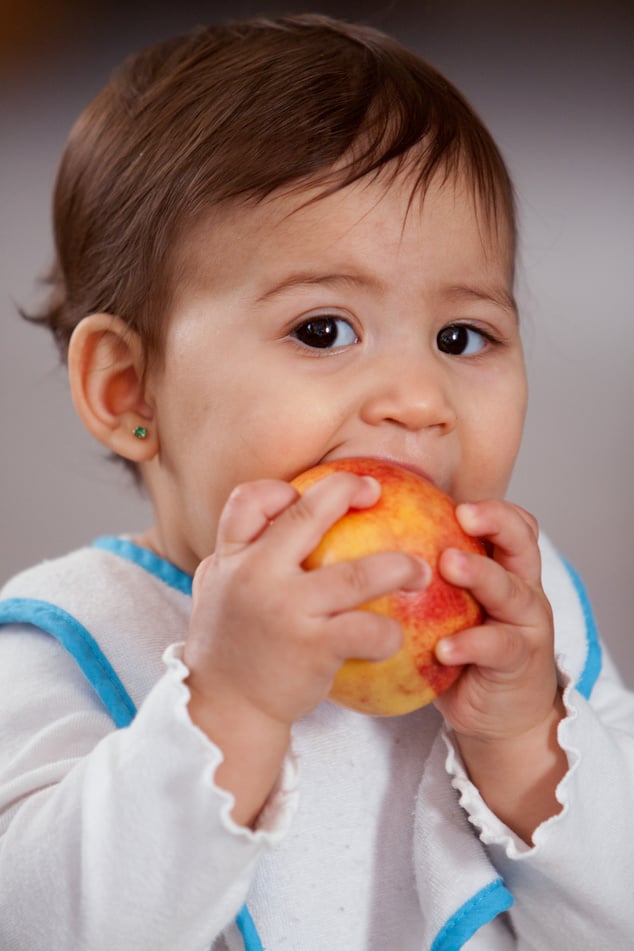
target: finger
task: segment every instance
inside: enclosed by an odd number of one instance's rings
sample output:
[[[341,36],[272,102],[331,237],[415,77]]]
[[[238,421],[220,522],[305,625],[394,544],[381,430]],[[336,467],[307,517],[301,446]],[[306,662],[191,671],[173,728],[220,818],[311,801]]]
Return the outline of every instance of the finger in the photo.
[[[259,480],[238,485],[230,495],[225,505],[219,521],[216,544],[216,554],[229,555],[241,550],[259,537],[272,521],[276,518],[298,498],[298,492],[289,484],[278,480]]]
[[[359,610],[340,615],[328,622],[326,630],[333,646],[334,654],[343,661],[350,659],[362,659],[372,661],[381,661],[393,656],[402,646],[403,632],[399,624],[394,619],[368,611]]]
[[[399,590],[420,591],[427,587],[431,578],[431,569],[422,560],[403,553],[394,551],[371,554],[362,558],[345,561],[309,572],[304,583],[303,603],[307,612],[315,616],[327,616],[349,611],[367,602]]]
[[[267,532],[267,540],[275,545],[279,554],[295,563],[302,563],[316,547],[327,530],[352,508],[368,508],[380,498],[381,486],[373,477],[358,476],[349,472],[338,472],[327,476],[312,486],[283,512]]]
[[[530,583],[540,582],[541,576],[541,558],[538,545],[539,526],[533,516],[520,507],[510,503],[498,500],[488,500],[484,502],[458,505],[456,511],[456,515],[461,526],[469,535],[486,539],[493,544],[493,557],[509,571]]]
[[[520,626],[528,626],[539,621],[540,617],[539,600],[536,595],[535,589],[498,563],[486,557],[456,549],[446,549],[440,556],[438,564],[439,572],[445,580],[456,586],[469,589],[473,596],[482,606],[488,616],[495,620]]]
[[[503,625],[481,625],[442,639],[436,644],[435,653],[439,662],[446,665],[476,665],[482,669],[496,670],[501,673],[515,672],[528,660],[530,653],[530,644],[515,628]]]

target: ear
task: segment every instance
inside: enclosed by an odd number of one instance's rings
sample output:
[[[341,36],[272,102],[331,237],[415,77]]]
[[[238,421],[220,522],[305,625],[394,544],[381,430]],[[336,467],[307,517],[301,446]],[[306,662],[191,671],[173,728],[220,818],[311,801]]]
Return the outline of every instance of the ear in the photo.
[[[97,440],[117,454],[134,462],[146,462],[158,453],[158,439],[151,402],[147,399],[143,377],[143,351],[139,337],[120,318],[99,312],[84,318],[74,330],[69,346],[68,367],[71,391],[75,407],[86,428]],[[139,438],[133,434],[141,426],[146,432],[145,438]]]

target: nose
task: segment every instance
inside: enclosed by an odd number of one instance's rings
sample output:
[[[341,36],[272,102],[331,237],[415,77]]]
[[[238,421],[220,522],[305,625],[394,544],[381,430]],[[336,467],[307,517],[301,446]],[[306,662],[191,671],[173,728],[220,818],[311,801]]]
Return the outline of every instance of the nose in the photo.
[[[415,431],[434,428],[440,433],[450,432],[456,424],[456,414],[450,391],[449,382],[441,366],[434,360],[418,360],[414,354],[402,354],[376,364],[373,368],[369,368],[366,390],[361,409],[361,417],[367,424],[376,426],[386,424],[396,425],[408,431]]]

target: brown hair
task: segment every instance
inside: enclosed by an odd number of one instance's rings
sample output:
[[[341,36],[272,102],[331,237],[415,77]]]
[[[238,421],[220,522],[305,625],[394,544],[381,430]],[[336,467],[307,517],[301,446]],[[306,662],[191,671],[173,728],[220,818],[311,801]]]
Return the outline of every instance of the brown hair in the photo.
[[[330,191],[392,164],[399,167],[417,146],[413,190],[422,189],[437,169],[466,170],[486,212],[508,224],[512,243],[515,235],[513,191],[505,165],[491,137],[460,93],[424,61],[393,39],[371,28],[346,24],[320,15],[251,20],[209,27],[154,45],[127,61],[82,114],[72,130],[59,169],[54,196],[55,263],[49,278],[52,290],[47,310],[36,318],[52,329],[64,357],[73,328],[86,314],[102,311],[118,315],[142,337],[147,360],[161,355],[164,318],[169,306],[173,252],[182,231],[215,205],[230,200],[259,200],[280,187],[322,178]]]

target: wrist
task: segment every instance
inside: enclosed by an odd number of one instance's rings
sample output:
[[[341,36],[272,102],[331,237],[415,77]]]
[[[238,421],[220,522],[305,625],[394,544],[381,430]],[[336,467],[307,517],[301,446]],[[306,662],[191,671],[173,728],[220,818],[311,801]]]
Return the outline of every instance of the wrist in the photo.
[[[283,760],[289,748],[291,734],[290,725],[274,719],[258,710],[244,698],[219,689],[211,694],[200,692],[189,678],[185,682],[190,692],[188,711],[190,719],[222,753],[222,761],[215,772],[215,784],[235,796],[235,804],[232,813],[233,820],[240,825],[253,828],[259,815],[278,779]]]
[[[534,831],[543,822],[559,813],[562,807],[556,796],[557,787],[567,772],[568,760],[558,741],[558,727],[565,714],[565,708],[559,690],[552,707],[541,721],[517,735],[486,738],[452,733],[470,780],[477,788],[482,798],[494,814],[527,843],[531,844]]]
[[[492,758],[507,757],[511,759],[525,755],[526,748],[549,746],[556,733],[558,725],[565,716],[565,708],[562,697],[562,692],[558,687],[552,703],[541,719],[529,724],[516,732],[509,731],[505,723],[497,733],[493,732],[485,735],[478,733],[466,733],[453,729],[452,733],[459,747],[465,763],[472,758],[478,760],[488,756]]]

